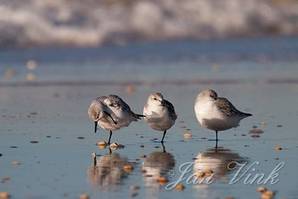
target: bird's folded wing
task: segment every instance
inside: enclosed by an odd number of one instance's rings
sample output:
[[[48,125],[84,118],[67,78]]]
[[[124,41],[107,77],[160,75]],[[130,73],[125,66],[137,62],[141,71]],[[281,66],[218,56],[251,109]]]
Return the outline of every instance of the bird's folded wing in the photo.
[[[175,112],[174,106],[168,101],[167,100],[163,100],[164,104],[168,109],[169,115],[173,120],[176,120],[177,118],[177,114]]]
[[[239,114],[241,113],[243,112],[241,112],[235,108],[229,100],[225,98],[217,98],[215,102],[216,105],[219,110],[225,115],[231,117],[229,116],[234,116]]]

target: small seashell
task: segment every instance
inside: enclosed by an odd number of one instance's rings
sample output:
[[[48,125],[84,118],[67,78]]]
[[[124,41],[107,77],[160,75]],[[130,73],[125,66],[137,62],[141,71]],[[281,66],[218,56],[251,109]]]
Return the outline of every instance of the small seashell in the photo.
[[[206,176],[210,176],[214,173],[213,170],[209,169],[205,170],[207,171],[204,171]]]
[[[280,145],[276,145],[275,147],[275,151],[281,151],[283,149]]]
[[[0,199],[9,199],[10,198],[10,194],[7,192],[0,192]]]
[[[205,176],[205,172],[201,171],[197,171],[194,175],[198,178],[203,178]]]
[[[89,195],[86,193],[84,193],[80,195],[80,199],[90,199]]]
[[[126,164],[123,166],[123,170],[128,173],[132,172],[133,168],[134,167],[130,164]]]
[[[112,143],[111,145],[110,143],[110,147],[112,150],[121,149],[119,148],[124,148],[124,145],[123,145],[116,143]]]
[[[261,187],[263,186],[257,188],[257,192],[263,193],[263,192],[267,191],[267,188],[265,187]]]
[[[99,141],[95,144],[101,149],[105,149],[107,145],[108,144],[104,141]]]
[[[261,194],[261,199],[273,199],[273,198],[275,194],[274,192],[268,190],[262,193]]]
[[[27,69],[30,70],[35,70],[38,64],[37,63],[35,60],[28,60],[26,64]]]
[[[192,133],[189,131],[185,131],[183,136],[184,136],[185,139],[191,139],[192,137]]]
[[[175,190],[179,191],[183,191],[185,188],[185,186],[181,183],[180,183],[175,186]]]
[[[168,181],[169,180],[165,177],[161,176],[157,178],[157,182],[159,182],[159,184],[163,185],[167,183]]]
[[[29,81],[33,81],[37,80],[37,79],[36,75],[32,73],[28,73],[26,76],[26,80]]]

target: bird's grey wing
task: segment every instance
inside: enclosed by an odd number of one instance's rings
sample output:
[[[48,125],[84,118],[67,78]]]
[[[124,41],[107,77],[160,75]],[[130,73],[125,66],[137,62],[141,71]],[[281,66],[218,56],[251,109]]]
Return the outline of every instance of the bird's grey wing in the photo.
[[[251,116],[251,114],[242,112],[240,111],[236,108],[234,106],[229,100],[225,98],[220,98],[220,97],[216,99],[215,103],[219,110],[225,115],[229,117],[234,116],[246,117]]]
[[[97,102],[102,104],[104,108],[103,111],[108,117],[106,119],[111,122],[116,123],[117,123],[118,119],[114,112],[108,107],[104,101],[104,100],[108,98],[107,96],[101,96],[99,97],[98,97],[95,99]]]
[[[163,100],[163,104],[166,108],[167,107],[169,114],[170,117],[174,120],[178,119],[177,118],[177,115],[175,111],[174,107],[169,101],[165,100]]]
[[[104,100],[108,97],[106,96],[99,96],[101,97],[96,97],[98,98],[94,99],[100,102],[104,103]]]
[[[122,110],[130,114],[134,119],[138,120],[142,118],[143,117],[144,117],[143,115],[134,113],[131,109],[129,105],[119,97],[116,95],[109,95],[109,97],[113,102],[118,103],[121,107]]]

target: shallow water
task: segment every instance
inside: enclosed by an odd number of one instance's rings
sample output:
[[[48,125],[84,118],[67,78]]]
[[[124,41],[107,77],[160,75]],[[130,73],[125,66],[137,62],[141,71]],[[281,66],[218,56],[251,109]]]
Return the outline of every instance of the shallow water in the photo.
[[[284,162],[285,166],[279,172],[279,182],[273,185],[269,183],[263,185],[276,192],[276,198],[297,198],[297,171],[298,161],[297,157],[298,145],[297,133],[295,124],[298,118],[298,109],[296,105],[298,96],[298,85],[294,82],[273,83],[269,81],[272,77],[285,80],[297,77],[298,73],[297,61],[294,57],[298,52],[295,38],[282,38],[278,41],[265,39],[255,43],[255,47],[247,48],[251,55],[246,58],[231,59],[247,52],[240,47],[249,42],[245,40],[220,42],[191,43],[174,43],[159,44],[164,47],[156,47],[152,44],[143,44],[139,46],[114,47],[108,52],[95,49],[75,50],[78,54],[83,54],[88,61],[75,64],[80,58],[76,56],[67,58],[71,53],[65,50],[63,55],[43,48],[34,56],[37,51],[31,50],[32,54],[23,54],[18,51],[3,52],[0,57],[4,58],[2,64],[16,69],[16,76],[9,80],[2,80],[0,91],[0,108],[1,112],[0,127],[1,138],[0,143],[0,191],[8,191],[15,198],[77,198],[86,191],[92,198],[115,198],[119,197],[154,198],[224,198],[230,196],[237,198],[258,198],[259,194],[256,190],[260,185],[255,183],[251,185],[244,184],[242,180],[234,184],[228,184],[235,174],[237,170],[226,170],[227,164],[233,160],[250,163],[260,162],[250,174],[261,173],[269,174],[278,163]],[[90,102],[95,96],[113,93],[122,96],[135,112],[141,112],[147,97],[152,91],[161,91],[175,106],[178,118],[175,126],[170,129],[166,137],[165,147],[166,153],[163,153],[162,145],[153,139],[160,139],[162,134],[151,129],[142,121],[131,125],[114,133],[112,140],[126,146],[122,149],[113,151],[111,156],[109,149],[100,149],[95,145],[97,141],[109,138],[108,134],[101,129],[98,134],[93,134],[93,124],[88,120],[87,109]],[[194,100],[198,92],[207,87],[213,88],[222,96],[226,96],[241,110],[253,113],[254,116],[242,121],[240,127],[219,134],[219,151],[214,150],[214,133],[200,127],[196,121],[193,110]],[[156,177],[160,175],[168,178],[170,183],[176,181],[180,175],[179,166],[186,162],[194,162],[188,175],[193,174],[193,167],[202,169],[206,167],[214,172],[216,177],[212,184],[187,184],[184,180],[185,189],[181,192],[165,189],[165,185],[156,182]],[[31,57],[39,61],[39,66],[33,71],[38,77],[37,81],[45,84],[27,84],[23,77],[28,72],[23,62]],[[201,53],[210,58],[205,60],[193,59],[186,54],[192,52],[189,48],[201,49]],[[141,84],[134,84],[135,92],[127,92],[127,86],[121,81],[132,82],[136,80],[147,80]],[[174,83],[177,79],[211,79],[203,82]],[[254,137],[248,132],[255,126],[265,132]],[[254,60],[258,54],[263,54],[270,61],[261,62]],[[153,50],[168,47],[178,54],[163,51],[157,52]],[[203,50],[209,44],[215,50],[217,45],[224,51]],[[183,135],[188,128],[192,135],[192,139],[185,139]],[[97,167],[93,166],[92,152],[97,153]],[[79,83],[88,80],[101,81],[94,85]],[[115,80],[116,84],[110,85],[100,83],[107,80]],[[213,57],[218,58],[216,62],[219,66],[212,69]],[[124,170],[123,165],[132,165],[134,170]],[[233,79],[241,79],[235,82],[216,81]],[[270,49],[273,44],[284,47],[277,49]],[[183,44],[185,52],[176,50]],[[276,145],[281,145],[282,151],[275,150]],[[135,61],[133,53],[129,54],[131,50],[138,54]],[[112,66],[117,66],[117,70],[112,74]],[[151,56],[162,58],[149,61]],[[134,190],[131,186],[139,186],[140,190]],[[106,69],[106,73],[100,73],[101,68]],[[165,67],[161,70],[155,71],[161,66]],[[111,64],[105,65],[102,59]],[[170,82],[163,83],[164,78]],[[270,46],[263,49],[259,46]],[[274,56],[280,53],[285,56]],[[52,60],[46,56],[57,58]],[[122,58],[124,66],[120,66]],[[3,177],[11,178],[5,181]],[[221,54],[230,54],[225,57]]]

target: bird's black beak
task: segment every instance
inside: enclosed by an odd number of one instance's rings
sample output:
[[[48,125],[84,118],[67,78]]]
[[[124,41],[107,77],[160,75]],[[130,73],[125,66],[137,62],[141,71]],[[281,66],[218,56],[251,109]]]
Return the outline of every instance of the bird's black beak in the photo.
[[[96,120],[94,123],[94,133],[98,132],[97,131],[97,126],[98,124]]]
[[[117,124],[117,123],[113,118],[108,112],[104,111],[107,116],[115,123],[113,124]]]

